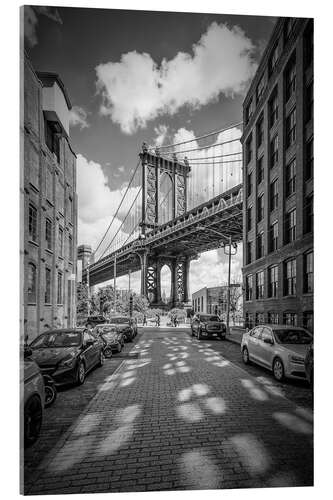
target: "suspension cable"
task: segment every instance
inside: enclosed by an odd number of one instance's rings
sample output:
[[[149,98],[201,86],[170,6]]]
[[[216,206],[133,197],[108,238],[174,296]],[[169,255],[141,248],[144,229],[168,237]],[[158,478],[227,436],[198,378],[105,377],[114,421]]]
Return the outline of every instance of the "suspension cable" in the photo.
[[[193,161],[197,161],[204,160],[227,157],[234,156],[242,154],[242,151],[239,151],[239,152],[224,154],[220,155],[216,155],[208,157],[202,157],[204,158],[199,157],[193,158],[187,158],[187,160],[192,162]]]
[[[163,149],[170,148],[181,145],[190,143],[191,142],[206,138],[226,131],[241,125],[244,123],[242,122],[238,122],[240,123],[237,123],[222,129],[210,132],[201,136],[192,139],[177,143],[167,145],[158,147],[159,150]],[[149,150],[155,149],[157,148],[151,147],[150,146]]]
[[[141,160],[139,160],[134,171],[129,183],[117,209],[107,229],[99,243],[97,247],[93,253],[93,255],[97,252],[104,240],[116,217],[117,217],[119,210],[130,187],[133,181],[135,175],[137,171],[140,164]]]
[[[197,148],[193,148],[188,150],[175,152],[178,154],[183,154],[188,152],[197,151],[198,151],[215,147],[226,144],[229,144],[238,141],[240,141],[240,138],[236,138],[238,139],[234,139],[226,141],[219,143],[201,147]],[[173,155],[173,153],[164,153],[167,155]]]

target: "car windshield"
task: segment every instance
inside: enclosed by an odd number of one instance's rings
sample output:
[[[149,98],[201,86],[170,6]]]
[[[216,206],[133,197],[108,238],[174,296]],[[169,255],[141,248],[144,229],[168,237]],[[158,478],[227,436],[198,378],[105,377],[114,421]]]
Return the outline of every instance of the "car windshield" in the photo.
[[[81,334],[78,332],[53,332],[51,333],[47,333],[43,334],[33,341],[29,346],[33,348],[37,348],[70,347],[79,346],[81,342]]]
[[[274,330],[274,334],[278,342],[282,344],[310,344],[312,341],[312,337],[309,333],[304,330],[299,329],[294,329],[289,329]]]
[[[114,318],[110,318],[110,323],[113,324],[125,324],[123,323],[129,324],[129,319],[125,317],[116,317]]]
[[[219,322],[220,320],[218,316],[202,315],[201,314],[200,319],[203,322]]]

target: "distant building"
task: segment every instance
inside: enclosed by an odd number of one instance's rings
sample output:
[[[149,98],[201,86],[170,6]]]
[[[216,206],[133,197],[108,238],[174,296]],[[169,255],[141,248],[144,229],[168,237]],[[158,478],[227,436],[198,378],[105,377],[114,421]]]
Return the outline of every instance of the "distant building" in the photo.
[[[244,194],[243,245],[243,274],[245,291],[244,304],[245,319],[248,326],[264,322],[297,325],[313,328],[313,19],[279,18],[243,105],[243,190]]]
[[[24,323],[23,334],[30,341],[47,328],[74,326],[76,319],[76,259],[77,231],[76,158],[71,145],[69,134],[69,113],[71,106],[66,90],[58,75],[51,73],[37,73],[25,54],[23,75],[24,105],[21,123],[22,166],[21,173],[21,219],[22,223],[21,242],[22,309],[21,314]]]
[[[215,314],[225,317],[227,310],[227,303],[228,285],[221,285],[223,286],[211,287],[205,287],[197,291],[192,294],[192,307],[195,313]],[[238,297],[239,297],[238,305],[240,314],[241,310],[242,304],[242,289],[240,283],[230,285],[231,290],[230,295],[235,296],[233,290],[239,291]]]

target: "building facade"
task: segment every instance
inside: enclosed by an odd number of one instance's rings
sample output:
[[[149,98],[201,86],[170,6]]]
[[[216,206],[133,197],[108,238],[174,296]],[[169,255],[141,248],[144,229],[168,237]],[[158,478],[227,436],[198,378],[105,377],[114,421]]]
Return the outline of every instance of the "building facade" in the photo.
[[[192,294],[192,307],[194,312],[197,313],[211,314],[218,315],[224,318],[227,312],[228,290],[228,285],[221,285],[223,286],[211,287],[205,287]],[[230,284],[230,310],[235,315],[237,308],[237,315],[241,314],[242,302],[242,288],[240,283]]]
[[[76,318],[76,268],[77,220],[76,169],[76,156],[71,146],[69,134],[69,115],[71,104],[63,84],[58,75],[51,73],[37,73],[25,54],[23,73],[23,111],[21,119],[21,152],[22,150],[20,187],[21,197],[21,247],[22,307],[21,316],[23,320],[22,335],[30,341],[47,328],[75,326]]]
[[[243,217],[243,245],[244,313],[247,326],[264,322],[290,324],[307,327],[313,329],[313,19],[279,18],[243,105],[244,126],[242,139],[243,149],[243,176],[244,194]]]

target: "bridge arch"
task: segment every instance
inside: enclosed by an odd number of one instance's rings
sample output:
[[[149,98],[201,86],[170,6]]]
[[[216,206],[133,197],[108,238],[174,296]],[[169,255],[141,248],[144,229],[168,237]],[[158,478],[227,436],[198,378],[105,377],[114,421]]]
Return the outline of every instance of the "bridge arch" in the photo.
[[[165,223],[169,221],[173,218],[174,210],[174,183],[171,174],[167,171],[162,171],[160,175],[159,184],[159,195],[158,218],[158,223],[161,224]]]
[[[166,264],[163,264],[160,271],[161,289],[161,299],[163,303],[168,304],[171,298],[172,286],[172,274],[170,265],[168,263],[164,263]]]

